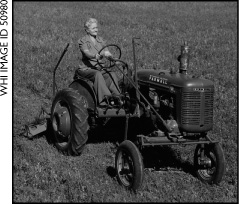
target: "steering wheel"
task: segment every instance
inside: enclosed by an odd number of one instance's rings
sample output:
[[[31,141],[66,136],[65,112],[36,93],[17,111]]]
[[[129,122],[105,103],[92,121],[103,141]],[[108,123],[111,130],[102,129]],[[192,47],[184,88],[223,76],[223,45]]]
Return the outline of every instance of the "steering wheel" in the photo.
[[[102,52],[103,52],[107,47],[108,49],[114,58],[119,59],[120,59],[121,55],[121,50],[118,45],[112,44],[108,44],[110,45],[107,45],[103,47],[102,48],[98,53],[100,56]],[[115,61],[110,59],[111,58],[103,57],[104,58],[99,61],[99,59],[97,59],[97,63],[99,64],[101,68],[105,68],[105,69],[113,67],[115,65]]]

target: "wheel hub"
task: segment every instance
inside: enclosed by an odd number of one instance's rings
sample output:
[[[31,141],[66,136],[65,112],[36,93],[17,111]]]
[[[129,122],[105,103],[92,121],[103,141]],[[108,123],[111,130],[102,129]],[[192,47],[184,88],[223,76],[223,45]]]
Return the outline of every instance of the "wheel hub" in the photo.
[[[208,158],[204,158],[200,160],[200,164],[206,168],[210,168],[212,165],[212,163],[210,159]]]
[[[52,122],[54,131],[63,136],[64,137],[68,137],[70,134],[70,117],[68,109],[66,107],[62,107],[54,113],[53,120]]]

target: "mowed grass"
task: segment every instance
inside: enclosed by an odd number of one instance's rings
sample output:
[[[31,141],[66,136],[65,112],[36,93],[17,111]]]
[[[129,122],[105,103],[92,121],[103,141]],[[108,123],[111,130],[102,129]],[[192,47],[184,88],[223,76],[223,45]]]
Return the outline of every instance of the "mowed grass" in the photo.
[[[19,202],[237,202],[237,78],[237,2],[68,2],[14,2],[13,6],[14,54],[14,93],[13,182],[13,202]],[[43,104],[49,111],[52,100],[52,72],[66,44],[70,43],[68,50],[61,63],[56,75],[58,90],[68,86],[79,63],[80,57],[77,40],[84,35],[83,23],[87,17],[96,17],[99,22],[100,35],[112,43],[119,45],[122,50],[122,58],[133,68],[132,37],[141,37],[139,44],[136,49],[137,55],[137,65],[139,69],[152,68],[169,70],[173,66],[178,68],[179,64],[176,57],[180,54],[180,47],[186,39],[191,48],[191,55],[189,73],[198,77],[205,78],[213,81],[215,85],[214,108],[214,129],[208,133],[213,138],[220,141],[225,154],[226,162],[226,172],[222,182],[218,185],[206,185],[200,182],[193,174],[193,159],[195,145],[158,148],[148,149],[151,159],[145,160],[145,174],[144,183],[141,190],[136,194],[127,191],[118,184],[114,175],[114,159],[117,148],[113,139],[118,130],[114,130],[106,135],[98,135],[99,140],[87,143],[86,147],[80,157],[63,156],[51,143],[47,135],[32,140],[19,136],[22,126],[34,121]]]

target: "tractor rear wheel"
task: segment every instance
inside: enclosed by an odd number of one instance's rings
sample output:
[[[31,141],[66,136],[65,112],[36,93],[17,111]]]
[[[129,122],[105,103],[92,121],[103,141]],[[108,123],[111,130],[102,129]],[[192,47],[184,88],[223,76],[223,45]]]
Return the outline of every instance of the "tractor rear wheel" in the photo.
[[[87,132],[89,128],[88,121],[88,113],[87,108],[88,106],[87,101],[84,96],[80,95],[77,91],[71,88],[67,88],[62,90],[57,93],[53,101],[51,112],[51,118],[54,135],[55,140],[55,144],[58,150],[69,155],[80,155],[87,141],[88,137]]]
[[[139,189],[141,187],[143,180],[143,174],[144,166],[141,154],[138,149],[134,143],[128,140],[124,140],[120,145],[116,153],[115,161],[116,177],[119,183],[127,189],[135,191]]]

